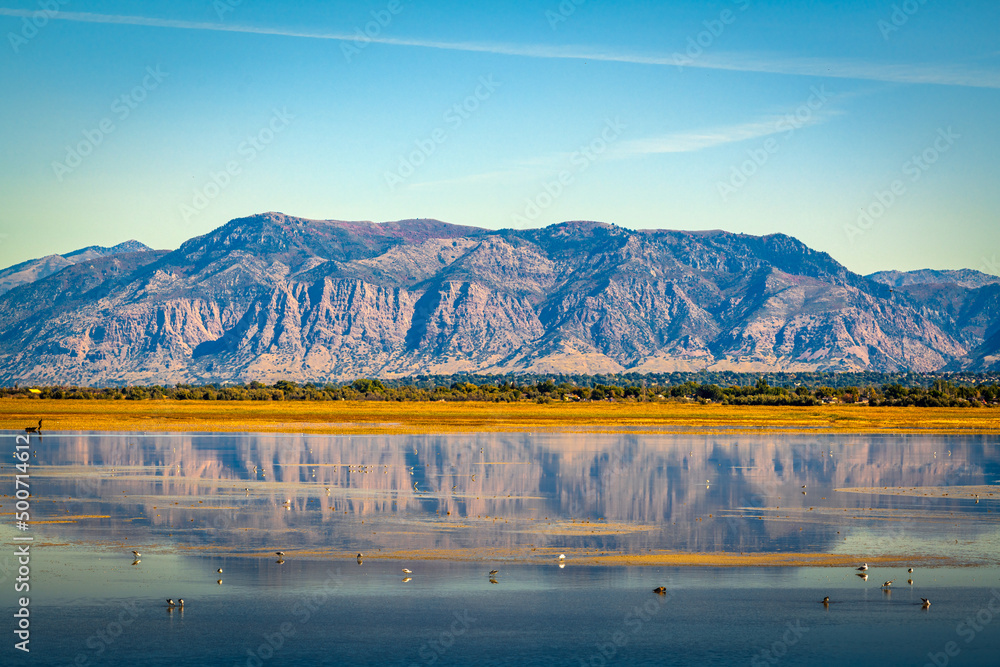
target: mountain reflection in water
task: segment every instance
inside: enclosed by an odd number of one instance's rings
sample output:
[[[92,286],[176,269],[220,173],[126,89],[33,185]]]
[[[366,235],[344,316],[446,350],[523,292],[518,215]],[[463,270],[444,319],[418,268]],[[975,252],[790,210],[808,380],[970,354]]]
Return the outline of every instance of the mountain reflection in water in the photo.
[[[32,442],[38,457],[32,460],[33,491],[45,499],[36,506],[34,519],[70,522],[35,525],[36,532],[50,538],[218,548],[238,553],[271,551],[270,546],[327,553],[474,548],[525,556],[536,550],[577,548],[642,553],[652,550],[705,551],[930,552],[981,558],[1000,552],[998,495],[984,495],[978,501],[957,489],[910,497],[834,490],[851,487],[927,487],[998,484],[1000,459],[994,436],[928,435],[709,435],[526,433],[422,436],[340,436],[252,434],[51,434]]]

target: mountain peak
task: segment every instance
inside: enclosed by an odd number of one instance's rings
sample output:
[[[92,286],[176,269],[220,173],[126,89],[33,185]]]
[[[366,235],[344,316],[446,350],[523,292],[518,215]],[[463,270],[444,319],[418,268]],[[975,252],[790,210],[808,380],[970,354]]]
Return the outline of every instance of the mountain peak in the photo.
[[[59,255],[55,254],[22,262],[0,271],[0,295],[5,293],[16,287],[42,279],[75,264],[103,257],[134,252],[152,252],[151,248],[133,239],[110,247],[98,246],[90,246]]]

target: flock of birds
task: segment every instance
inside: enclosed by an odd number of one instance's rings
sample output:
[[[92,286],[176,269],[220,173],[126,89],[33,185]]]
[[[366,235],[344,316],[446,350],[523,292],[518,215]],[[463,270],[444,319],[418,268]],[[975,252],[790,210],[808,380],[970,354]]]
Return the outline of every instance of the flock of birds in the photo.
[[[180,599],[175,603],[173,599],[166,599],[168,612],[177,609],[184,610],[184,600]],[[867,581],[869,565],[865,563],[856,568],[858,576]],[[499,573],[499,569],[493,569],[488,572],[489,582],[495,585],[499,583],[496,577]],[[413,571],[408,568],[404,567],[401,572],[407,576],[402,579],[402,583],[411,582]],[[887,593],[891,593],[891,586],[896,580],[891,578],[882,584],[881,589]],[[660,586],[653,589],[653,592],[659,595],[664,595],[668,592],[666,586]],[[132,550],[134,560],[133,565],[138,564],[142,555],[136,550]],[[276,562],[280,564],[284,563],[284,551],[275,551],[275,555],[279,558]],[[921,597],[922,609],[928,609],[931,603],[929,599]],[[820,602],[828,609],[831,601],[829,596],[825,596]],[[356,555],[356,561],[360,566],[363,562],[364,554],[360,552]],[[565,560],[565,554],[559,554],[558,560],[562,568]],[[907,571],[911,575],[915,570],[910,566]],[[221,575],[224,569],[218,568],[216,572]],[[912,578],[908,578],[908,583],[912,585]],[[223,580],[219,579],[216,583],[221,584]]]
[[[184,599],[178,599],[176,604],[172,598],[166,599],[168,612],[178,609],[183,613],[184,605]],[[493,569],[488,572],[489,582],[495,585],[499,583],[496,577],[499,573],[498,569]],[[133,558],[133,566],[141,562],[141,553],[136,550],[132,550]],[[401,570],[407,576],[403,578],[403,584],[412,580],[409,575],[413,574],[413,571],[405,567]],[[276,550],[275,554],[278,558],[276,562],[280,565],[284,563],[285,552]],[[363,562],[364,554],[359,552],[356,557],[357,562],[360,566]],[[557,557],[561,567],[564,566],[565,554],[561,554]],[[223,569],[219,568],[215,571],[219,574],[223,574]],[[217,583],[222,585],[222,579],[218,579]]]
[[[863,563],[862,565],[856,568],[857,574],[863,581],[867,581],[868,575],[867,571],[869,567],[867,563]],[[891,587],[896,579],[891,579],[884,582],[880,589],[887,594],[891,593]],[[928,609],[931,603],[929,599],[921,597],[923,609]],[[826,595],[821,602],[826,608],[830,603],[830,598]],[[913,579],[908,577],[907,584],[913,585]],[[912,574],[914,570],[911,566],[907,570],[908,574]]]
[[[867,563],[863,563],[860,567],[854,568],[858,571],[857,575],[866,581],[868,576],[867,571],[869,567]],[[885,581],[880,588],[887,594],[891,592],[891,586],[895,579]],[[668,591],[663,585],[653,589],[653,592],[660,595],[665,595]],[[922,605],[922,609],[928,609],[931,603],[929,599],[921,597]],[[831,601],[829,596],[825,596],[820,602],[828,609]],[[913,568],[909,567],[907,571],[910,575],[914,572]],[[913,584],[912,578],[908,578],[907,582],[911,585]]]

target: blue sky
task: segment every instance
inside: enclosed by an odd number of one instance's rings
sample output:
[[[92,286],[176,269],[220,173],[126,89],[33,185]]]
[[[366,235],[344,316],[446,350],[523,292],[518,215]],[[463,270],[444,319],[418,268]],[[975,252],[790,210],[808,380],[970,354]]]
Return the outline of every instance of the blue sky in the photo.
[[[604,2],[585,0],[480,3],[387,1],[347,2],[0,0],[0,249],[0,266],[93,244],[110,245],[132,238],[158,248],[172,248],[235,217],[272,210],[310,218],[382,221],[420,217],[491,228],[541,226],[567,220],[600,220],[631,228],[719,229],[750,234],[787,233],[861,273],[883,269],[972,268],[1000,273],[1000,189],[995,185],[1000,147],[1000,4],[993,2],[840,2],[834,7],[802,2]]]

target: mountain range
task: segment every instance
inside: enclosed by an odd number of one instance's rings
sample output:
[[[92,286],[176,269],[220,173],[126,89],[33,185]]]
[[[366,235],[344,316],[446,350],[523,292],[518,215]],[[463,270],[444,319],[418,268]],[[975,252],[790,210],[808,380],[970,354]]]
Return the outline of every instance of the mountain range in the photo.
[[[716,370],[773,371],[997,370],[1000,366],[1000,278],[972,270],[853,273],[827,255],[783,234],[754,236],[717,231],[629,230],[612,224],[574,221],[538,229],[490,230],[424,219],[382,223],[309,220],[268,212],[234,220],[171,251],[151,249],[135,241],[24,262],[0,272],[0,383],[109,384],[299,380],[319,381],[465,372],[605,373]]]

